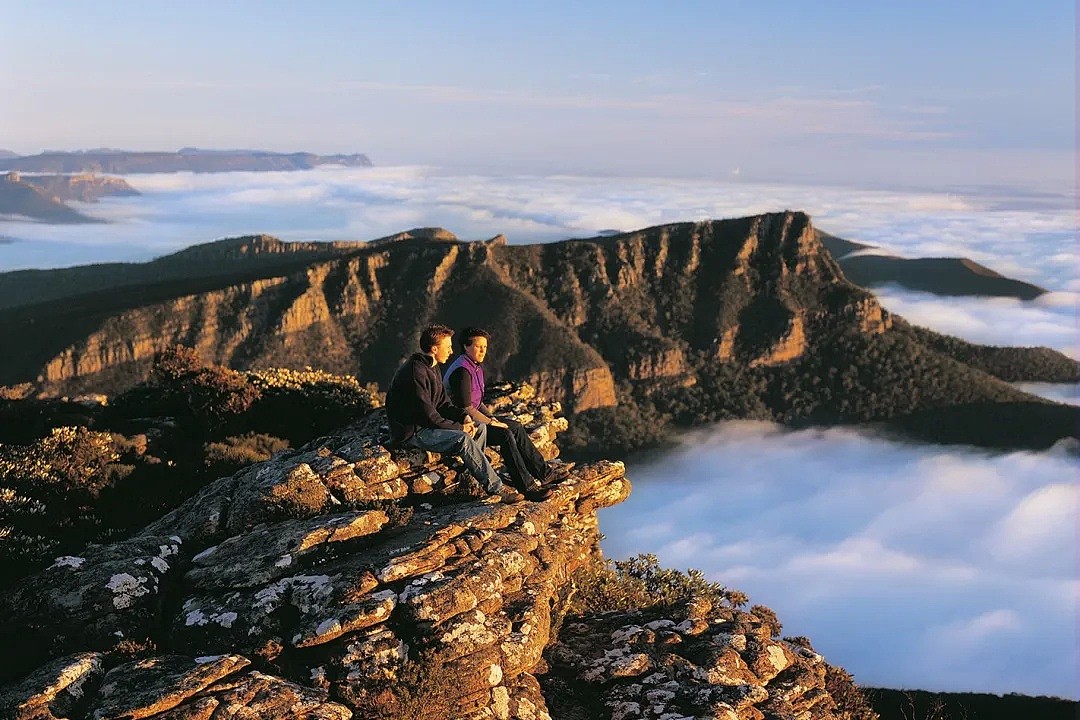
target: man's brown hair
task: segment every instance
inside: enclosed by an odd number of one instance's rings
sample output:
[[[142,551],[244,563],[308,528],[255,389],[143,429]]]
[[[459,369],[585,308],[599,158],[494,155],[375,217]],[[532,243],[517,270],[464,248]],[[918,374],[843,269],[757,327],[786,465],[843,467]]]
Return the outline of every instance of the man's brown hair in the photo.
[[[419,345],[422,352],[428,353],[432,347],[438,344],[443,337],[449,337],[453,335],[453,330],[446,326],[439,324],[433,324],[428,326],[421,332],[419,340]]]
[[[490,340],[491,334],[483,328],[469,326],[460,331],[459,335],[462,348],[470,346],[474,338],[478,337],[482,337]]]

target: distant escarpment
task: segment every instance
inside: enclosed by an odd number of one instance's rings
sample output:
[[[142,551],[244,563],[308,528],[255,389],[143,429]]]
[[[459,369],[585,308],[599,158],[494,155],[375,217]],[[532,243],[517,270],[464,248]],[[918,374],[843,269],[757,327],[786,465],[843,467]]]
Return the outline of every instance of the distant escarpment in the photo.
[[[1047,293],[1046,289],[1026,282],[1006,277],[967,258],[945,257],[923,258],[903,258],[878,252],[863,252],[874,250],[875,246],[851,241],[818,231],[818,237],[837,259],[848,279],[857,284],[869,288],[891,284],[914,290],[947,296],[996,296],[1030,300]]]
[[[103,176],[92,174],[60,175],[28,175],[16,173],[8,173],[38,188],[44,192],[63,201],[77,201],[91,203],[96,202],[104,197],[114,197],[137,196],[141,194],[122,178]]]
[[[64,152],[48,151],[37,155],[0,158],[0,170],[45,173],[97,173],[120,174],[191,172],[205,173],[239,171],[287,171],[311,169],[323,165],[341,165],[355,167],[369,167],[373,164],[366,155],[356,154],[324,156],[305,152],[282,153],[254,150],[202,150],[194,148],[184,148],[176,152],[141,152],[118,150],[99,150]]]
[[[228,243],[195,248],[157,262],[178,269],[177,258],[198,258],[204,274],[172,270],[161,281],[102,287],[98,292],[0,311],[0,332],[21,339],[0,362],[0,384],[33,382],[41,393],[113,392],[144,377],[155,354],[175,344],[191,346],[207,361],[239,368],[309,365],[326,371],[353,373],[385,385],[401,358],[415,348],[421,327],[431,322],[484,326],[494,334],[487,362],[490,376],[528,382],[583,417],[571,439],[574,446],[620,448],[612,432],[641,443],[672,426],[746,416],[789,423],[891,421],[914,413],[987,403],[1016,405],[1039,433],[1014,435],[1019,444],[1042,445],[1076,432],[1072,416],[993,377],[994,362],[975,369],[956,355],[956,347],[935,346],[884,311],[873,295],[849,282],[803,213],[785,212],[731,220],[671,224],[613,236],[538,245],[508,245],[503,238],[465,244],[444,231],[416,231],[376,242],[328,247],[315,259],[283,243],[271,257],[297,260],[280,266],[245,264],[266,254],[240,252],[230,261]],[[1080,375],[1075,361],[1052,364],[1052,375],[1023,379],[1060,380]],[[1016,350],[1014,366],[1022,367],[1028,351]],[[975,426],[965,441],[982,442]]]
[[[66,197],[73,194],[93,195],[97,192],[95,183],[89,181],[74,183],[61,180],[54,181],[43,181],[39,178],[31,178],[13,172],[0,175],[0,216],[15,216],[40,222],[55,224],[97,223],[102,221],[83,214],[65,204],[65,199],[82,199],[78,197]]]
[[[623,501],[631,490],[622,464],[608,461],[570,467],[544,502],[497,502],[482,495],[452,459],[413,449],[389,448],[385,414],[376,409],[352,425],[208,483],[187,500],[133,534],[53,558],[49,566],[17,583],[1,596],[0,714],[21,720],[88,720],[220,718],[422,720],[543,720],[555,717],[607,717],[629,720],[663,717],[763,718],[796,716],[808,720],[871,720],[873,716],[847,673],[826,663],[805,638],[780,638],[777,616],[763,605],[746,608],[747,596],[697,576],[660,570],[647,558],[608,566],[599,556],[597,510]],[[567,426],[556,405],[537,399],[529,388],[517,388],[491,401],[524,423],[545,456],[558,454],[552,440]]]

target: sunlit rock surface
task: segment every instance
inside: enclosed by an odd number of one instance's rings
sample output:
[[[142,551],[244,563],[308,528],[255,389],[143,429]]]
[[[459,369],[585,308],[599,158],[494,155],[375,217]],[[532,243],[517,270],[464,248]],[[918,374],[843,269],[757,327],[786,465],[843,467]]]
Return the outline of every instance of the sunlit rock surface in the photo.
[[[389,449],[385,415],[379,409],[347,428],[208,484],[199,494],[130,538],[62,558],[0,599],[6,685],[0,693],[0,716],[22,718],[171,718],[447,718],[540,720],[549,717],[549,673],[592,688],[610,717],[832,717],[820,655],[772,637],[761,621],[734,608],[694,608],[677,617],[610,616],[591,624],[562,624],[574,586],[573,574],[598,553],[597,510],[625,500],[631,490],[621,462],[571,466],[547,501],[507,503],[484,495],[455,459],[415,450]],[[546,458],[559,455],[553,440],[566,426],[558,405],[537,400],[531,387],[506,387],[493,405],[523,422]]]

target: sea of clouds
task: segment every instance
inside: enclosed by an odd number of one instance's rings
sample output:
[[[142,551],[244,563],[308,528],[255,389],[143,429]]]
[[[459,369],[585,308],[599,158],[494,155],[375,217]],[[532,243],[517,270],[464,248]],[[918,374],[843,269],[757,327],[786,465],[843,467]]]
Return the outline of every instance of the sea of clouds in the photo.
[[[653,550],[667,565],[701,567],[713,579],[748,592],[753,600],[776,608],[788,634],[809,636],[829,659],[855,672],[859,681],[882,686],[1076,695],[1078,460],[1060,449],[1038,453],[995,454],[972,449],[909,445],[847,430],[786,432],[769,425],[735,423],[695,432],[675,451],[630,464],[634,495],[603,515],[606,553],[615,557]],[[469,240],[505,234],[511,243],[544,242],[679,221],[732,217],[783,209],[806,210],[821,230],[905,257],[961,256],[1053,291],[1035,301],[941,297],[888,286],[877,291],[884,307],[922,325],[984,344],[1049,346],[1078,357],[1078,256],[1072,195],[1027,194],[1007,189],[890,190],[654,178],[465,175],[426,167],[324,168],[310,172],[142,175],[127,178],[144,196],[111,199],[79,208],[111,223],[65,227],[7,221],[1,225],[0,270],[113,261],[140,261],[217,238],[265,232],[287,240],[367,240],[415,227],[442,226]],[[1075,385],[1025,384],[1024,390],[1077,405],[1080,389]]]
[[[627,465],[635,490],[625,503],[601,512],[605,554],[617,558],[651,551],[668,567],[701,569],[712,579],[750,594],[751,602],[773,607],[784,626],[784,635],[808,635],[825,658],[854,672],[858,683],[879,686],[1077,696],[1077,519],[1080,506],[1076,458],[1063,447],[1044,452],[988,453],[965,448],[897,443],[848,429],[789,431],[766,423],[732,422],[687,434],[679,449]]]

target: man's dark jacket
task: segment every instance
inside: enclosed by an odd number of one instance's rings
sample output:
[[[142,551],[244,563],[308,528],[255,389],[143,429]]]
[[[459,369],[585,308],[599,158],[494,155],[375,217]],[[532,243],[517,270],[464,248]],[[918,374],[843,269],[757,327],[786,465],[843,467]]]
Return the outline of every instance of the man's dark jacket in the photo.
[[[462,409],[452,404],[444,388],[442,378],[434,365],[432,356],[416,352],[395,373],[386,396],[386,410],[390,425],[392,442],[401,443],[412,437],[419,428],[432,428],[462,430],[465,415]]]

